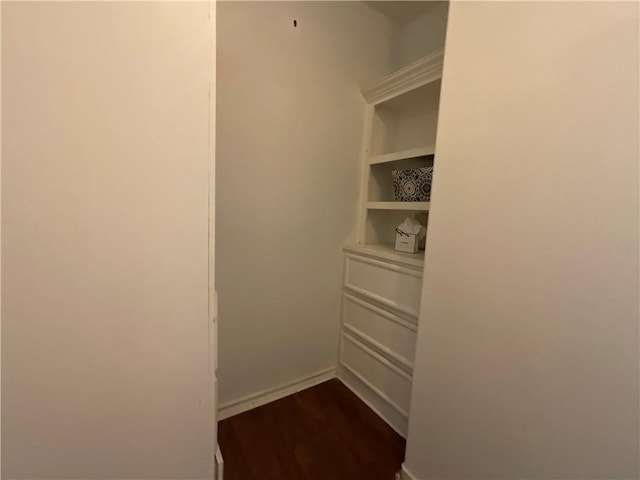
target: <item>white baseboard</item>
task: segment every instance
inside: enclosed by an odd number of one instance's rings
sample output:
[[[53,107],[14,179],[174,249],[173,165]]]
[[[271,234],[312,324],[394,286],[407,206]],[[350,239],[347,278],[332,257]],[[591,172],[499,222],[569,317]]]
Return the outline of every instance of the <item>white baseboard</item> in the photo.
[[[262,391],[225,404],[220,406],[218,410],[218,420],[222,420],[285,397],[329,380],[336,377],[336,368],[330,368],[279,387]]]
[[[401,468],[402,476],[403,480],[419,480],[408,470],[403,461]]]
[[[224,470],[224,463],[223,459],[219,445],[218,445],[216,449],[215,458],[215,462],[214,469],[215,467],[214,478],[216,480],[223,480]]]

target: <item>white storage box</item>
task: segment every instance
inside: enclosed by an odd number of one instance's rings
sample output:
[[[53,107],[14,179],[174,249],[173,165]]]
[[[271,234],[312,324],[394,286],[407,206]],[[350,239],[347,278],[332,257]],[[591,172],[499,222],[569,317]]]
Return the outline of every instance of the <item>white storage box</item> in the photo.
[[[396,235],[395,246],[395,250],[404,252],[413,253],[418,253],[418,244],[419,242],[417,234],[410,234],[402,232],[397,231]]]

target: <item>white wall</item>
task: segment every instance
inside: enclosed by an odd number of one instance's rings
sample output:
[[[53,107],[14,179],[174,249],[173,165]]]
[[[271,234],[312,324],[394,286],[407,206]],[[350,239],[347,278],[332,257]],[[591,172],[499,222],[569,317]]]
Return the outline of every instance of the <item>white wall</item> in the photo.
[[[394,26],[383,16],[360,2],[220,2],[218,6],[217,213],[217,277],[219,296],[220,361],[219,366],[220,398],[221,405],[276,387],[336,366],[342,266],[341,248],[356,223],[360,160],[365,103],[360,94],[360,83],[370,83],[387,71]]]
[[[638,158],[639,154],[639,7],[638,3],[580,2],[452,2],[449,19],[428,244],[406,460],[406,466],[418,479],[525,478],[539,479],[638,478],[639,420],[638,404],[639,234]]]
[[[393,60],[392,65],[394,70],[401,68],[435,51],[444,47],[449,2],[437,1],[424,13],[402,27],[394,41],[393,51],[392,56]]]
[[[2,3],[2,478],[164,479],[211,478],[214,432],[208,365],[207,306],[207,184],[212,38],[208,3]]]

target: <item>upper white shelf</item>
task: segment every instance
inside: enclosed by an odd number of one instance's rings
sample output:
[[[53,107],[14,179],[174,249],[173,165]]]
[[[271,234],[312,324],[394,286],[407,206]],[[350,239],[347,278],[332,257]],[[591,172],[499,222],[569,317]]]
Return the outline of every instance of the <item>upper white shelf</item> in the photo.
[[[397,201],[389,202],[375,201],[367,202],[367,209],[374,210],[387,210],[410,211],[428,211],[430,206],[430,202],[405,202]]]
[[[420,59],[383,78],[373,85],[363,89],[362,93],[366,101],[370,104],[375,105],[381,103],[426,84],[437,80],[442,77],[444,50],[440,49],[427,56]]]
[[[371,157],[369,161],[370,165],[379,164],[415,158],[434,154],[435,146],[429,146],[412,149],[375,156]]]

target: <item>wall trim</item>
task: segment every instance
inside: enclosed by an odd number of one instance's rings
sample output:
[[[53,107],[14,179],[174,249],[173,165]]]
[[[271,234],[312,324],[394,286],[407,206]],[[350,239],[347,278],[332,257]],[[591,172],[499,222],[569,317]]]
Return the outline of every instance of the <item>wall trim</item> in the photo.
[[[444,53],[444,49],[439,49],[383,78],[375,84],[363,89],[362,94],[367,103],[375,105],[405,93],[418,87],[437,80],[442,77]]]
[[[218,421],[223,420],[230,417],[250,410],[285,397],[329,380],[336,377],[336,368],[332,367],[281,386],[261,391],[224,404],[219,406],[218,413]]]
[[[401,468],[402,479],[405,480],[418,480],[418,478],[411,473],[407,468],[404,462],[403,461]]]
[[[217,445],[215,454],[214,458],[215,462],[214,465],[214,480],[223,480],[224,472],[224,463],[221,451],[219,445]]]

